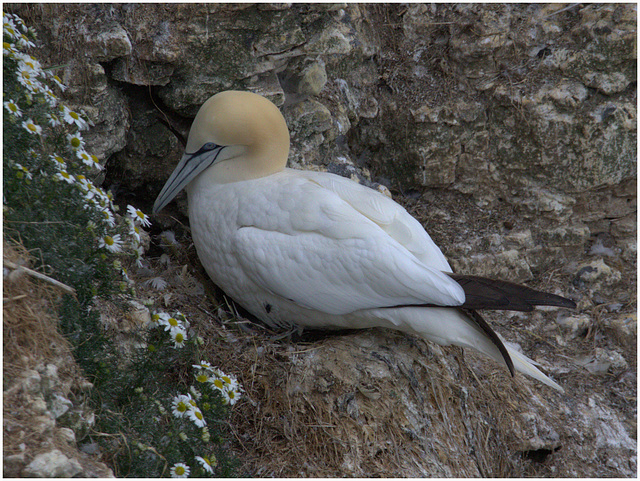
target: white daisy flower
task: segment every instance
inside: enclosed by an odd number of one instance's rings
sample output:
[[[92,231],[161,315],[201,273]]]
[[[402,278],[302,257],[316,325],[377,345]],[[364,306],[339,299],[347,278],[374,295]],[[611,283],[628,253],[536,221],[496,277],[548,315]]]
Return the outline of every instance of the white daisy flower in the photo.
[[[91,167],[95,167],[95,163],[90,154],[89,154],[83,149],[79,148],[76,152],[76,156],[86,165]]]
[[[140,235],[140,230],[133,220],[129,217],[125,217],[125,220],[129,228],[129,235],[134,239],[136,243],[140,243],[141,238]]]
[[[93,154],[91,154],[89,155],[91,162],[91,166],[99,171],[103,170],[103,166],[101,165],[99,160],[97,156]]]
[[[238,390],[237,390],[230,389],[228,390],[223,391],[223,400],[224,400],[226,404],[233,405],[240,399],[241,395],[240,391]]]
[[[165,327],[165,331],[171,331],[175,329],[183,329],[183,325],[182,324],[179,320],[174,317],[169,317],[165,318],[161,316],[160,320],[159,321],[160,325],[164,326]]]
[[[61,170],[65,170],[66,168],[66,163],[64,159],[60,156],[54,153],[55,154],[49,155],[50,159],[54,162],[54,164],[57,168]]]
[[[190,473],[190,469],[186,464],[182,463],[176,463],[171,467],[170,471],[171,477],[176,478],[186,478],[188,477]]]
[[[23,34],[19,34],[19,38],[18,38],[17,42],[20,47],[25,48],[29,47],[32,48],[36,45]]]
[[[26,66],[22,65],[17,70],[17,78],[19,82],[23,85],[28,87],[33,85],[33,82],[35,78],[33,71]]]
[[[78,185],[83,192],[85,192],[85,197],[88,200],[92,198],[96,195],[95,191],[95,187],[90,180],[89,180],[83,175],[78,175],[77,178]]]
[[[143,246],[139,245],[133,249],[136,264],[139,268],[143,267],[143,257],[144,251]]]
[[[112,236],[106,235],[99,239],[99,248],[106,248],[108,251],[116,253],[121,251],[122,242],[119,234],[116,234]]]
[[[49,125],[53,127],[57,127],[61,125],[62,125],[62,123],[57,115],[54,114],[47,111],[46,116],[49,120]]]
[[[22,116],[22,112],[20,108],[18,106],[13,100],[10,100],[3,103],[5,107],[9,112],[17,117],[21,117]]]
[[[152,315],[151,314],[150,321],[147,326],[156,327],[158,326],[159,317],[159,314],[156,313]]]
[[[208,370],[212,369],[212,367],[210,363],[206,361],[202,361],[198,364],[194,365],[191,366],[194,368],[199,369],[203,369]]]
[[[171,331],[171,336],[172,340],[174,343],[174,348],[182,348],[185,346],[185,342],[187,339],[187,335],[186,331],[182,329],[177,328]]]
[[[225,390],[225,384],[223,380],[218,377],[211,377],[209,381],[213,388],[217,389],[222,392]]]
[[[208,458],[207,457],[195,456],[196,461],[198,461],[202,467],[207,473],[212,474],[217,463],[215,464]],[[213,460],[216,458],[212,456]]]
[[[15,44],[6,42],[3,42],[3,56],[5,55],[10,57],[13,58],[18,52],[16,49]]]
[[[195,426],[202,427],[206,426],[206,422],[202,413],[200,409],[196,407],[191,409],[187,412],[187,417],[197,425]]]
[[[191,400],[191,395],[179,395],[174,398],[172,402],[172,412],[175,417],[178,418],[184,417],[191,408],[189,401]]]
[[[209,381],[210,380],[210,376],[206,370],[201,369],[201,370],[194,374],[197,381],[201,383],[205,383]]]
[[[16,163],[12,166],[18,171],[17,174],[16,174],[18,178],[27,178],[25,179],[30,180],[32,179],[32,175],[28,169],[28,168],[18,163]]]
[[[151,224],[149,217],[140,210],[131,205],[128,205],[127,208],[128,215],[135,220],[141,223],[145,227],[149,227]]]
[[[61,79],[56,75],[53,75],[52,73],[51,78],[61,90],[62,91],[66,90],[67,87],[63,84]]]
[[[78,133],[67,134],[67,140],[73,150],[77,150],[84,147],[85,142],[81,135]]]
[[[49,105],[49,106],[54,107],[58,104],[58,99],[56,95],[47,87],[43,88],[43,92],[45,99]]]
[[[54,175],[54,179],[55,178],[59,180],[62,180],[72,185],[75,181],[75,177],[64,170],[61,171]]]
[[[115,220],[113,215],[110,209],[106,208],[103,208],[99,210],[104,219],[110,227],[114,227],[115,225]],[[97,187],[96,190],[97,192]]]
[[[198,400],[202,397],[202,394],[192,385],[191,387],[190,385],[189,392],[190,392],[193,399]]]
[[[23,129],[24,127],[27,132],[28,132],[32,134],[41,134],[42,130],[42,128],[34,123],[32,119],[28,119],[22,122]]]
[[[66,106],[62,105],[62,111],[63,117],[66,122],[70,124],[75,124],[79,130],[84,130],[88,128],[88,124],[85,120],[81,118],[79,114],[73,111]]]
[[[220,392],[222,397],[222,400],[224,404],[231,404],[231,399],[229,395],[229,391],[225,390],[221,390]]]
[[[25,80],[24,84],[31,93],[35,94],[39,94],[43,92],[44,91],[44,87],[43,86],[38,80],[35,79]]]
[[[94,185],[94,190],[98,199],[99,203],[103,208],[108,209],[110,208],[111,204],[112,197],[110,196],[110,192],[106,192],[102,189],[99,187],[95,187]]]
[[[11,38],[16,40],[18,39],[20,34],[17,30],[17,29],[12,20],[4,16],[3,21],[3,35],[7,35]]]
[[[33,57],[28,55],[23,55],[25,56],[21,56],[19,63],[19,68],[27,70],[34,73],[37,77],[42,71],[42,67],[39,61]]]

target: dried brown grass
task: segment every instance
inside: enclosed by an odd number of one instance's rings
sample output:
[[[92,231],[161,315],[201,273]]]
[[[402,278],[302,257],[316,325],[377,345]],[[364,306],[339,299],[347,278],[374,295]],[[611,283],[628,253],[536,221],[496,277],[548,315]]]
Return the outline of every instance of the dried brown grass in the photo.
[[[3,451],[5,456],[22,452],[19,445],[24,444],[27,455],[52,440],[51,432],[42,432],[42,419],[38,419],[39,413],[32,410],[33,402],[32,393],[28,392],[23,383],[24,377],[29,371],[52,362],[59,368],[58,373],[60,379],[67,379],[69,384],[81,381],[80,372],[72,357],[69,342],[58,332],[55,311],[59,296],[57,289],[46,283],[35,279],[24,271],[19,269],[14,270],[5,268],[3,287],[3,424]],[[28,268],[30,261],[30,254],[21,244],[3,239],[3,259]],[[65,450],[67,446],[59,446]]]
[[[5,378],[16,374],[34,366],[44,359],[49,359],[62,355],[70,355],[70,344],[58,331],[55,311],[60,295],[59,290],[44,282],[36,280],[23,270],[5,268],[3,291],[3,345],[4,349],[3,366]],[[30,267],[30,254],[20,243],[10,242],[5,239],[3,243],[3,259],[23,267]]]

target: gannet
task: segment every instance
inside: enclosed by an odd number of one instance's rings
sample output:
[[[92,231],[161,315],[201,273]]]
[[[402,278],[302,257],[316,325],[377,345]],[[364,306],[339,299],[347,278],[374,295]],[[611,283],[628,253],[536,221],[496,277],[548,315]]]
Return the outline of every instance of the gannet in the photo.
[[[372,189],[331,173],[296,170],[286,167],[290,145],[289,131],[280,110],[266,98],[249,92],[225,91],[212,96],[202,105],[193,122],[183,157],[155,200],[154,214],[162,209],[186,186],[191,233],[200,261],[215,284],[257,318],[273,328],[389,328],[415,334],[441,345],[454,345],[472,348],[507,366],[513,376],[516,369],[562,392],[562,388],[533,365],[532,361],[502,340],[476,310],[485,309],[531,310],[537,305],[576,308],[574,301],[507,282],[454,274],[443,253],[416,219],[390,198]]]

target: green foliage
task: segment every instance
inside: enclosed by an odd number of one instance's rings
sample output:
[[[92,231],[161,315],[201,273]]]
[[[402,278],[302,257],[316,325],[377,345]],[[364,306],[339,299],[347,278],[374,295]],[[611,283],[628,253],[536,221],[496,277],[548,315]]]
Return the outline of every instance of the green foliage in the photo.
[[[229,416],[230,404],[223,395],[223,389],[216,388],[214,382],[236,390],[236,399],[240,397],[240,389],[236,381],[215,368],[192,365],[194,359],[200,359],[198,339],[186,340],[181,348],[176,348],[171,331],[163,330],[169,325],[165,323],[140,333],[137,342],[144,347],[138,350],[118,369],[100,376],[96,388],[100,395],[101,410],[95,431],[111,432],[113,426],[119,426],[118,431],[126,435],[127,443],[117,437],[109,437],[109,450],[113,453],[113,465],[117,476],[146,477],[168,476],[172,467],[181,462],[190,467],[190,476],[231,476],[239,463],[227,454],[224,442],[228,431],[224,420]],[[184,405],[185,411],[182,416],[175,416],[176,399],[191,399]],[[187,414],[193,410],[198,410],[202,416],[199,427]],[[208,458],[213,470],[208,473],[197,458]],[[101,363],[100,369],[108,370],[111,364],[106,360]],[[199,380],[195,375],[203,375]],[[227,377],[229,384],[222,379]]]
[[[133,284],[120,263],[141,262],[140,228],[150,223],[146,215],[129,205],[124,216],[118,215],[111,194],[94,185],[102,168],[97,157],[85,151],[81,131],[90,127],[87,120],[60,102],[54,90],[64,90],[61,80],[22,50],[34,47],[34,36],[16,15],[3,13],[3,129],[4,227],[6,236],[22,243],[40,260],[46,273],[76,290],[76,296],[65,295],[57,307],[61,331],[73,343],[76,360],[94,386],[89,397],[96,414],[96,423],[89,437],[100,442],[105,456],[118,476],[232,475],[238,462],[226,454],[224,442],[230,407],[241,397],[241,388],[233,378],[201,361],[197,338],[192,338],[188,321],[178,313],[174,317],[161,313],[153,317],[152,325],[130,336],[131,348],[126,354],[106,333],[95,304],[96,297],[115,300],[133,292]],[[183,411],[175,413],[174,404],[183,399]]]

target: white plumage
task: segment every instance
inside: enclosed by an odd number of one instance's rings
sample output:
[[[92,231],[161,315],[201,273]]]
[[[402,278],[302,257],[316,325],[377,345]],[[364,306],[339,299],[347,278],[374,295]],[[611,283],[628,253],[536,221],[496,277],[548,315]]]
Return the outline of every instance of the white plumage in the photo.
[[[187,188],[192,235],[200,259],[211,279],[239,304],[267,324],[280,327],[343,328],[387,327],[419,335],[441,345],[453,344],[476,349],[499,362],[513,363],[513,367],[557,389],[562,389],[532,365],[526,357],[503,344],[478,315],[464,308],[467,297],[462,285],[447,274],[452,272],[445,257],[420,224],[399,205],[380,193],[334,174],[285,169],[289,147],[288,128],[278,109],[263,97],[245,92],[223,92],[209,99],[198,112],[190,133],[185,155],[156,200],[154,213],[164,207],[183,187]],[[548,297],[535,303],[571,307],[573,303],[557,296],[537,293]]]

